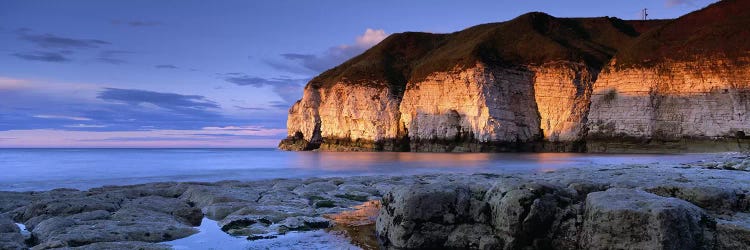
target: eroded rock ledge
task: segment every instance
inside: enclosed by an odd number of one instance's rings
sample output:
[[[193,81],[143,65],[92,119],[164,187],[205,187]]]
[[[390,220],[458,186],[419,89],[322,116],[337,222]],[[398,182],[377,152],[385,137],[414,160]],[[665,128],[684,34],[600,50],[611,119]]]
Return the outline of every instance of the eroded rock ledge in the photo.
[[[326,215],[342,213],[369,200],[383,200],[376,224],[379,239],[388,248],[523,249],[742,249],[750,247],[750,173],[746,171],[750,159],[731,155],[720,160],[686,165],[659,163],[644,165],[585,166],[579,168],[511,175],[501,172],[481,174],[443,174],[396,177],[372,176],[339,178],[281,179],[249,182],[229,181],[213,183],[158,183],[130,186],[97,188],[86,191],[64,189],[41,192],[0,192],[0,249],[45,249],[68,248],[91,249],[164,249],[170,246],[160,243],[191,235],[204,216],[215,221],[226,233],[254,240],[278,237],[288,232],[329,228],[340,222],[336,218]],[[13,222],[24,224],[32,234],[28,237],[21,234]],[[354,243],[372,247],[376,236]]]

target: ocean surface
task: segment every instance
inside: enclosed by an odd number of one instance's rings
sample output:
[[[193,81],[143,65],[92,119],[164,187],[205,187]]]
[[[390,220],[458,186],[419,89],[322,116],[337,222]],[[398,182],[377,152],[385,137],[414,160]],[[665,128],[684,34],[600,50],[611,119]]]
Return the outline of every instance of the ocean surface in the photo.
[[[441,173],[474,173],[546,171],[564,168],[626,163],[641,164],[664,162],[673,163],[692,162],[707,158],[705,154],[585,154],[563,153],[408,153],[386,152],[291,152],[272,149],[0,149],[0,191],[30,191],[64,188],[86,189],[106,185],[125,185],[151,182],[182,181],[258,180],[263,179],[348,176],[365,175],[395,175]]]

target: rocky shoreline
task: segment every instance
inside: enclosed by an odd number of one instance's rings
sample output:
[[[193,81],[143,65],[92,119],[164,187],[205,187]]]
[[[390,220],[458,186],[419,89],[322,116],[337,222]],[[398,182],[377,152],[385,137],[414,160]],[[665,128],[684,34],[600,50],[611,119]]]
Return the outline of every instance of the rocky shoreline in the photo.
[[[0,192],[0,249],[169,249],[169,245],[161,243],[193,235],[204,216],[217,222],[222,231],[251,241],[279,237],[289,232],[341,227],[353,218],[355,222],[340,229],[353,239],[353,244],[366,249],[378,247],[372,229],[373,213],[379,213],[375,227],[380,246],[390,248],[523,249],[596,249],[607,248],[630,249],[738,249],[750,247],[750,159],[732,153],[717,160],[687,164],[656,163],[641,165],[586,166],[560,170],[521,174],[443,174],[408,176],[368,176],[337,178],[281,179],[248,182],[230,181],[211,183],[156,183],[128,186],[107,186],[84,191],[65,189],[37,192]],[[14,223],[24,224],[31,234],[23,235]],[[373,204],[382,200],[382,209]]]

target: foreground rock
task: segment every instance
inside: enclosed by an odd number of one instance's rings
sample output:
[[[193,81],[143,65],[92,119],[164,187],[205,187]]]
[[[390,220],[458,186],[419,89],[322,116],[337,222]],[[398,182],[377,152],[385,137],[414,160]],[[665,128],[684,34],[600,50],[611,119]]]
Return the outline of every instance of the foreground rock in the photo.
[[[204,216],[217,221],[222,230],[231,235],[244,236],[249,240],[273,238],[291,231],[303,231],[329,228],[335,224],[329,219],[322,216],[349,210],[365,201],[378,199],[393,186],[411,183],[413,178],[390,178],[381,177],[364,177],[294,180],[283,179],[252,182],[227,181],[214,183],[158,183],[118,187],[103,187],[84,191],[61,189],[43,192],[0,192],[0,249],[45,249],[68,248],[97,249],[163,249],[169,246],[154,243],[165,242],[189,236],[195,233]],[[31,238],[24,239],[14,221],[25,225],[31,233]]]
[[[25,249],[24,239],[20,232],[19,228],[15,224],[12,220],[4,216],[0,216],[0,249]]]
[[[650,164],[646,165],[597,166],[548,172],[517,174],[489,173],[485,174],[444,174],[394,177],[376,176],[338,178],[282,179],[249,182],[227,181],[212,183],[158,183],[118,187],[104,187],[83,191],[64,189],[41,192],[0,192],[0,249],[45,249],[68,248],[93,249],[164,249],[170,246],[159,243],[193,235],[204,216],[216,221],[223,232],[253,241],[278,237],[290,232],[325,229],[347,234],[357,246],[377,249],[375,231],[386,248],[520,249],[597,249],[606,248],[629,249],[741,249],[750,247],[750,178],[747,172],[706,167],[707,162],[689,165]],[[31,233],[28,237],[20,233],[14,222],[24,224]],[[372,228],[371,215],[381,206],[376,225]],[[727,155],[725,159],[737,159],[738,155]]]
[[[710,249],[714,248],[715,221],[702,210],[693,204],[674,198],[667,198],[632,189],[613,188],[606,191],[589,193],[585,202],[584,213],[580,245],[586,248],[593,249],[609,248],[622,249]]]
[[[691,168],[673,167],[668,169],[651,166],[630,166],[585,171],[577,170],[565,170],[552,173],[508,176],[499,175],[443,176],[424,179],[413,185],[396,188],[384,195],[376,227],[380,239],[388,248],[403,249],[434,249],[441,248],[464,249],[745,249],[750,247],[750,217],[746,215],[750,186],[750,176],[725,170],[698,170]]]

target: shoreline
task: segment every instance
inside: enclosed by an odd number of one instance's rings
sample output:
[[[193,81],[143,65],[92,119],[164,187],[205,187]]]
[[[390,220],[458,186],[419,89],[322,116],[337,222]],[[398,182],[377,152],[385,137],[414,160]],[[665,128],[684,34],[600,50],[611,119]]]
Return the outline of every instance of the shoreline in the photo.
[[[0,224],[21,223],[31,231],[31,237],[23,237],[19,231],[0,226],[0,249],[52,249],[61,247],[107,248],[138,247],[160,249],[159,243],[193,236],[204,217],[215,221],[224,233],[254,240],[273,238],[291,232],[306,232],[334,227],[338,224],[325,216],[349,211],[366,201],[384,199],[377,230],[386,247],[438,247],[475,248],[482,246],[517,246],[555,242],[577,247],[611,243],[583,242],[580,237],[588,232],[584,219],[566,233],[577,235],[575,240],[553,236],[534,240],[526,237],[523,230],[497,228],[500,222],[513,224],[509,218],[498,218],[491,208],[477,217],[457,211],[456,195],[468,189],[469,204],[505,204],[502,197],[495,199],[497,190],[521,190],[545,190],[541,196],[534,195],[527,197],[532,203],[545,203],[544,196],[570,200],[569,204],[577,204],[573,215],[584,216],[594,197],[614,192],[654,206],[660,204],[677,205],[702,216],[714,226],[702,229],[716,239],[712,246],[748,246],[750,235],[750,172],[750,159],[736,154],[724,154],[717,160],[687,164],[656,163],[586,166],[535,173],[508,174],[494,173],[457,174],[453,173],[400,176],[363,176],[245,181],[151,183],[127,186],[106,186],[83,191],[64,189],[36,192],[0,192]],[[406,228],[399,226],[408,221],[423,226],[425,216],[434,224],[429,230],[424,227]],[[530,205],[508,203],[506,207],[517,209],[528,216]],[[573,210],[572,205],[547,207],[555,211]],[[466,231],[468,224],[473,228],[482,228],[482,232]],[[438,242],[443,245],[419,245],[418,242]],[[446,236],[434,240],[424,235]],[[556,221],[558,214],[554,213],[548,220]],[[470,237],[470,235],[492,235],[492,237]],[[725,238],[730,230],[735,239]],[[442,215],[434,218],[428,211]],[[705,243],[702,237],[695,242]]]
[[[642,154],[520,153],[492,153],[366,152],[291,152],[278,150],[266,151],[258,156],[246,154],[240,151],[209,150],[201,149],[196,152],[189,150],[161,150],[152,152],[160,156],[145,159],[140,155],[143,151],[120,151],[111,158],[102,158],[97,150],[85,150],[59,155],[53,151],[18,153],[9,154],[10,159],[1,163],[6,163],[7,175],[0,178],[0,191],[47,191],[57,188],[70,188],[82,190],[109,185],[133,185],[158,182],[214,182],[228,180],[249,181],[290,178],[331,177],[386,174],[391,175],[407,175],[454,172],[506,172],[510,167],[521,173],[543,168],[563,168],[595,164],[648,163],[655,161],[665,161],[684,163],[730,155],[733,153]],[[77,158],[92,158],[90,164],[77,164]],[[50,160],[61,161],[53,168],[48,167]],[[557,159],[550,163],[549,158]]]

